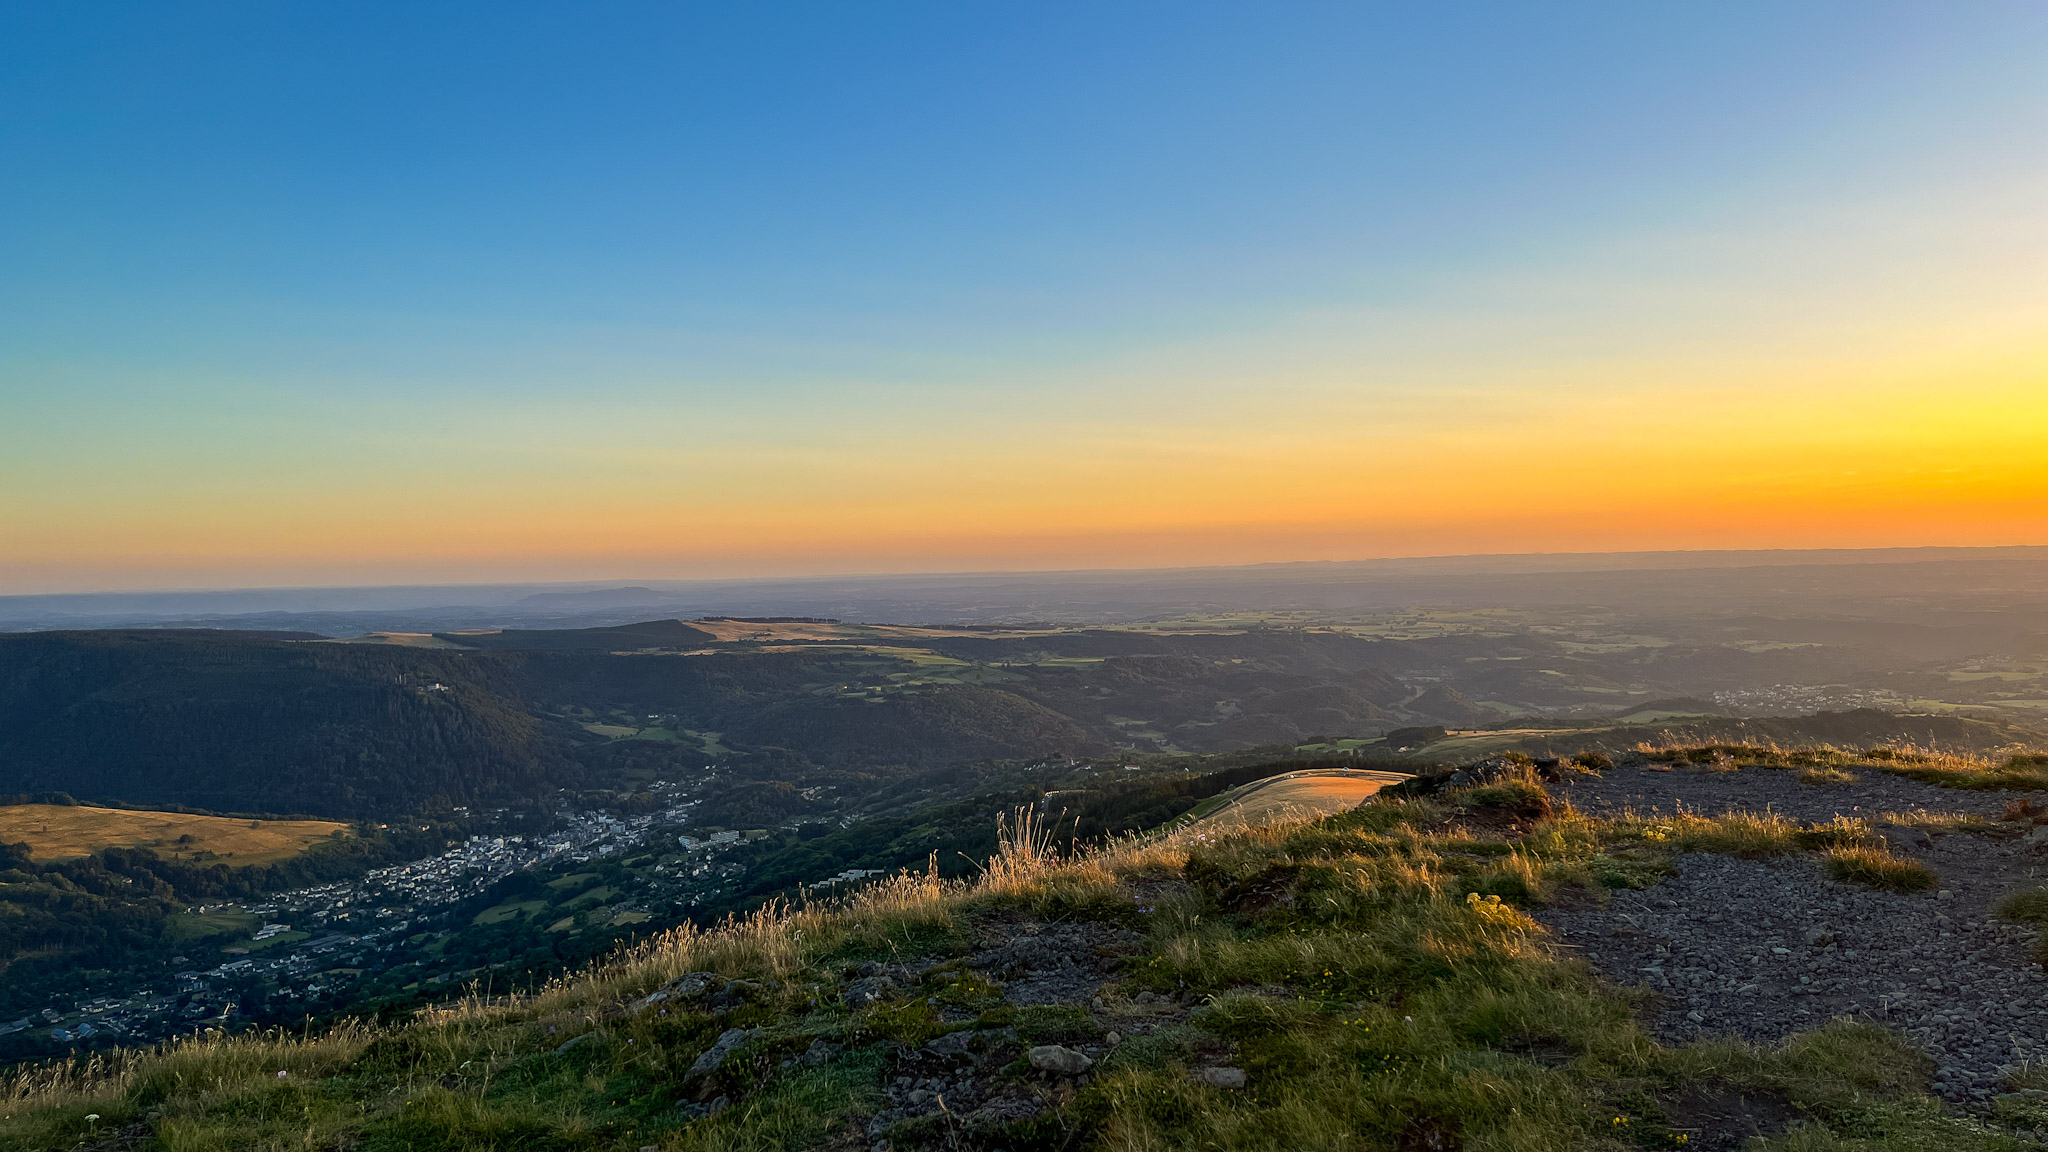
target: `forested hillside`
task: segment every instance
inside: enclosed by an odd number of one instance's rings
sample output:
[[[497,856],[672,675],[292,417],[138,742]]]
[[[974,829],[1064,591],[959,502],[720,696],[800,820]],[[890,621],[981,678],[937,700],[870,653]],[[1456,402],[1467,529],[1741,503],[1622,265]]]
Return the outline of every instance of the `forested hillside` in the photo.
[[[88,799],[362,818],[526,794],[578,781],[583,771],[564,740],[507,693],[498,669],[467,654],[297,642],[205,632],[83,632],[0,635],[0,792],[60,790]]]
[[[1009,630],[717,620],[597,628],[371,637],[349,642],[201,630],[0,634],[0,793],[63,790],[82,800],[380,820],[463,805],[554,806],[563,791],[631,794],[653,780],[700,781],[708,764],[728,778],[788,784],[776,805],[785,816],[860,805],[908,785],[924,800],[949,796],[948,776],[997,761],[1239,751],[1312,745],[1414,725],[1567,728],[1564,745],[1657,743],[1677,723],[1690,739],[1906,741],[1980,750],[2027,742],[2031,734],[1989,707],[1910,717],[1863,708],[1822,732],[1803,722],[1796,732],[1722,713],[1712,698],[1730,684],[1813,682],[1845,673],[1863,654],[1803,647],[1752,651],[1677,643],[1592,645],[1532,633],[1373,637],[1333,629],[1241,627],[1187,632],[1036,627]],[[1613,716],[1599,737],[1585,726]]]
[[[994,653],[1000,664],[927,648],[724,644],[705,652],[709,634],[673,621],[608,629],[445,636],[474,648],[330,643],[208,631],[59,632],[0,636],[0,792],[64,791],[85,800],[376,819],[455,805],[533,800],[556,792],[700,769],[707,762],[848,780],[985,760],[1146,750],[1246,748],[1380,724],[1406,688],[1359,663],[1373,645],[1356,639],[1295,637],[1169,638],[1102,632],[1052,634]]]

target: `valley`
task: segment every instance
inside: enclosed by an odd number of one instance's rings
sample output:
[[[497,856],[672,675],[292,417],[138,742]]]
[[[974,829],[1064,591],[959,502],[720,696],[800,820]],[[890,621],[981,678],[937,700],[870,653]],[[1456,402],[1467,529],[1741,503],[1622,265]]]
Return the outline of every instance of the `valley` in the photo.
[[[821,616],[646,619],[576,628],[476,627],[317,632],[148,629],[0,634],[0,838],[13,863],[0,872],[0,1060],[31,1061],[163,1043],[216,1044],[278,1028],[412,1028],[470,997],[526,1003],[685,934],[759,921],[764,909],[852,907],[908,884],[963,891],[1001,882],[1022,820],[1048,861],[1165,843],[1223,844],[1408,802],[1410,783],[1460,766],[1541,765],[1552,804],[1602,823],[1593,887],[1529,878],[1488,887],[1606,982],[1660,998],[1641,1018],[1658,1043],[1778,1042],[1783,1023],[1869,1016],[1936,1060],[1929,1086],[1956,1107],[1987,1107],[2032,1058],[2028,927],[2000,921],[1995,907],[2031,863],[2005,798],[2048,786],[2029,768],[1994,770],[2011,754],[2048,745],[2031,698],[2038,657],[2024,639],[1993,652],[1976,623],[1953,635],[1892,621],[1855,625],[1527,603],[1509,606],[1174,611],[1101,623],[849,623]],[[1798,837],[1833,820],[1941,873],[1951,898],[1813,889]],[[1100,1034],[1235,1060],[1189,1001],[1137,1002],[1135,985],[1082,1010],[1090,1060],[1108,1059]],[[1066,1115],[1057,1077],[1019,1094],[979,1075],[909,1077],[992,1117]],[[1072,989],[1123,987],[1128,961],[1036,972],[1028,957],[1006,969],[1068,1011]],[[1668,855],[1658,835],[1690,845],[1689,821],[1778,820],[1757,850]],[[1505,836],[1507,861],[1540,859],[1530,817],[1429,828],[1454,859],[1471,837]],[[928,1108],[886,1077],[864,1129],[909,1147]],[[715,1131],[715,1100],[683,1100],[654,1124]],[[977,947],[1023,958],[1037,945],[1005,928]],[[879,969],[900,988],[928,979],[898,958]],[[1211,914],[1263,918],[1222,888]],[[2020,1030],[2000,1048],[1961,1034],[1996,1025]],[[1786,749],[1816,749],[1826,766],[1787,770]],[[1834,943],[1806,944],[1806,919],[1826,923]],[[1895,941],[1861,950],[1843,941],[1851,930]]]

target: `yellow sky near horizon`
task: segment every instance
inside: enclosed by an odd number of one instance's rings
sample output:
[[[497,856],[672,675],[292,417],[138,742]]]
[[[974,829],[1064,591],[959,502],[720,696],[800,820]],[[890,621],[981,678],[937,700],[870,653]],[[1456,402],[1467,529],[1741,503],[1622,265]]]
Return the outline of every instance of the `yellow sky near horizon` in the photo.
[[[860,371],[754,382],[690,374],[659,353],[591,366],[588,380],[513,370],[486,387],[166,369],[125,375],[118,404],[100,401],[90,378],[25,396],[0,441],[0,593],[148,587],[1130,567],[1481,553],[2048,543],[2048,222],[2022,209],[2031,178],[1863,212],[1850,227],[1810,218],[1797,262],[1778,254],[1801,220],[1782,216],[1676,236],[1668,229],[1430,282],[1397,304],[1307,303],[1222,324],[1011,364],[971,356],[924,374]]]
[[[265,489],[213,489],[189,476],[164,478],[161,503],[137,501],[117,513],[79,501],[76,518],[61,515],[62,497],[9,524],[14,554],[62,559],[11,563],[17,589],[73,587],[109,570],[132,573],[138,583],[311,581],[789,574],[831,571],[1139,566],[1489,552],[2048,543],[2048,355],[2034,348],[2007,348],[1912,363],[1758,364],[1741,384],[1474,393],[1469,408],[1389,427],[1350,414],[1289,412],[1232,428],[1117,425],[1062,434],[948,437],[940,432],[907,433],[897,441],[775,451],[705,436],[667,453],[646,444],[595,463],[543,461],[522,469],[453,444],[447,458],[326,491],[285,478]]]

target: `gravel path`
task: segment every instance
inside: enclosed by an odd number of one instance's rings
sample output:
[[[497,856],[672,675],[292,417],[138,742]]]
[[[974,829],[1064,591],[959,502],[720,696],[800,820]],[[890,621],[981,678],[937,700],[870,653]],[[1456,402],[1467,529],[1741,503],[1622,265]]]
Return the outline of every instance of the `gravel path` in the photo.
[[[1678,875],[1648,890],[1616,892],[1610,907],[1550,908],[1538,917],[1609,980],[1659,992],[1664,1007],[1648,1020],[1652,1031],[1671,1042],[1730,1035],[1768,1042],[1845,1015],[1890,1027],[1937,1061],[1937,1090],[1955,1100],[1987,1100],[2002,1073],[2026,1061],[2048,1062],[2048,978],[2029,955],[2034,932],[1997,921],[1991,911],[2002,895],[2048,871],[2048,864],[2019,841],[1963,832],[1935,833],[1913,854],[1942,876],[1940,891],[1904,896],[1828,881],[1811,855],[1760,862],[1697,854],[1679,857]],[[1617,769],[1602,780],[1582,780],[1558,789],[1586,811],[1671,811],[1676,803],[1703,813],[1771,809],[1801,821],[1915,808],[1997,815],[2013,795],[1959,792],[1872,773],[1850,785],[1804,786],[1792,772],[1754,769],[1722,773]]]
[[[1881,772],[1858,769],[1853,784],[1802,784],[1796,770],[1756,768],[1722,772],[1690,767],[1662,771],[1639,767],[1616,767],[1597,777],[1579,775],[1552,787],[1553,794],[1594,815],[1612,815],[1624,810],[1671,812],[1679,805],[1710,816],[1730,811],[1775,811],[1794,820],[1821,822],[1840,816],[1870,817],[1880,812],[1919,809],[1997,817],[2020,793],[1953,790]],[[2033,792],[2037,804],[2048,797]]]

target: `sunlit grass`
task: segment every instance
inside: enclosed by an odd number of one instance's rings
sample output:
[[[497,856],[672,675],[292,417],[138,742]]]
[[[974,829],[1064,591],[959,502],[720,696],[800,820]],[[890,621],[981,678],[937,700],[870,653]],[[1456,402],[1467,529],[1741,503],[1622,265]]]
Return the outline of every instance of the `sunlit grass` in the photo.
[[[968,881],[915,869],[836,901],[773,907],[708,928],[681,927],[525,996],[465,998],[391,1026],[353,1025],[325,1034],[216,1036],[19,1074],[0,1108],[0,1149],[68,1148],[139,1123],[162,1149],[763,1149],[871,1146],[864,1124],[880,1106],[885,1044],[919,1043],[950,1028],[930,1005],[939,995],[986,1003],[987,988],[954,977],[855,1012],[839,1000],[839,979],[861,961],[964,956],[981,916],[1105,922],[1141,931],[1145,943],[1103,992],[1110,1023],[1145,991],[1169,997],[1178,1015],[1140,1043],[1131,1040],[1054,1114],[1000,1137],[1005,1147],[1289,1149],[1456,1148],[1472,1150],[1676,1147],[1660,1102],[1691,1082],[1729,1083],[1791,1102],[1807,1119],[1774,1148],[1989,1149],[2021,1146],[1925,1095],[1926,1060],[1871,1026],[1836,1022],[1772,1048],[1720,1042],[1669,1050],[1646,1036],[1624,997],[1557,948],[1531,913],[1551,901],[1604,899],[1608,888],[1654,885],[1684,852],[1807,860],[1817,873],[1907,892],[1925,887],[1932,873],[1887,853],[1863,820],[1803,826],[1774,814],[1590,816],[1515,781],[1428,796],[1383,798],[1337,816],[1235,829],[1185,828],[1062,853],[1029,810],[1004,815],[996,855]],[[725,1027],[753,1027],[758,1052],[731,1072],[734,1107],[698,1120],[675,1108],[687,1070]],[[721,1018],[680,1005],[630,1009],[665,981],[695,970],[751,981],[743,1003]],[[1005,1016],[1034,1037],[1107,1027],[1085,1011],[1071,1021]],[[1190,1075],[1194,1066],[1228,1060],[1250,1078],[1242,1092],[1213,1088]],[[780,1065],[820,1037],[846,1046],[842,1058],[820,1067]],[[2048,916],[2048,894],[2017,895],[2004,914],[2030,924]],[[951,1147],[944,1125],[892,1139],[898,1149]],[[1137,883],[1166,884],[1140,903]]]
[[[1895,856],[1886,848],[1865,846],[1845,846],[1828,849],[1825,857],[1828,875],[1838,881],[1902,893],[1926,891],[1936,887],[1940,879],[1933,871],[1920,862]]]

